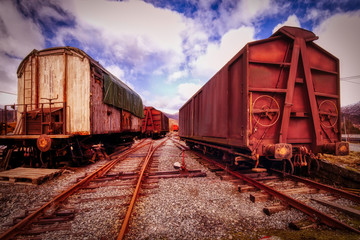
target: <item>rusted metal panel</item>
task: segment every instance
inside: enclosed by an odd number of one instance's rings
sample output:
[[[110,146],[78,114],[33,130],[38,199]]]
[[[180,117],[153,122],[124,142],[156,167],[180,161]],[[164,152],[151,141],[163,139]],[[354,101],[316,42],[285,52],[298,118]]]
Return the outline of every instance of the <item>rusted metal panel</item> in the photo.
[[[192,133],[192,122],[193,124],[192,117],[192,97],[179,111],[179,135],[184,137],[188,137],[189,138],[193,136]]]
[[[103,81],[96,78],[91,78],[91,112],[92,134],[100,134],[114,132],[121,132],[121,112],[113,107],[105,104],[102,102],[103,96]]]
[[[169,120],[167,116],[162,112],[152,107],[145,107],[144,110],[144,114],[145,118],[142,121],[142,133],[146,135],[160,135],[164,134],[169,131]]]
[[[180,109],[179,116],[180,137],[227,145],[233,147],[249,150],[256,154],[264,155],[264,147],[270,144],[289,143],[296,147],[303,146],[314,152],[318,152],[322,145],[340,141],[340,128],[339,111],[340,107],[339,74],[339,62],[337,58],[312,42],[318,38],[311,32],[303,29],[290,27],[283,27],[269,38],[249,43],[238,53],[213,77]]]
[[[246,98],[247,93],[244,91],[244,87],[246,84],[245,78],[244,59],[243,53],[240,57],[229,66],[228,87],[229,85],[228,96],[228,102],[233,104],[228,105],[229,109],[228,114],[229,118],[228,127],[228,138],[234,140],[238,140],[241,145],[245,144],[244,137],[244,131],[246,128],[247,118],[247,103],[244,104],[244,94]],[[243,89],[243,91],[239,91],[239,89]]]

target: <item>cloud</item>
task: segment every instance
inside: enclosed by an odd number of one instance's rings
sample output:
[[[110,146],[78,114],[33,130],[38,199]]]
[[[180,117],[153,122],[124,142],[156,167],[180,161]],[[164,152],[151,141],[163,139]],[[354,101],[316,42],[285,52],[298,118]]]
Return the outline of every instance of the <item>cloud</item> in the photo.
[[[240,50],[249,42],[254,41],[255,28],[251,27],[241,27],[235,30],[231,30],[222,36],[219,44],[214,43],[210,43],[207,48],[206,53],[197,58],[197,60],[193,62],[193,75],[197,77],[204,78],[204,77],[209,78],[213,75],[219,70]]]
[[[73,37],[79,40],[80,44],[90,46],[96,43],[98,47],[103,47],[103,58],[110,56],[110,60],[115,60],[120,61],[132,67],[137,67],[139,71],[142,69],[147,72],[151,70],[155,72],[159,68],[164,71],[176,69],[184,60],[184,56],[182,50],[182,32],[186,31],[186,19],[180,14],[167,9],[156,8],[152,5],[141,1],[129,1],[119,2],[90,0],[89,1],[80,0],[72,2],[72,5],[64,4],[63,6],[76,17],[77,26],[75,32],[71,29],[64,29],[59,37],[59,42],[66,40],[66,37]],[[100,42],[104,46],[98,46]]]
[[[105,70],[106,69],[112,74],[119,79],[129,87],[134,90],[135,88],[133,84],[127,80],[125,72],[118,66],[116,65],[110,65],[108,66],[104,65]]]
[[[175,82],[180,79],[180,80],[188,76],[188,72],[184,70],[182,71],[178,71],[174,72],[168,76],[168,78],[166,82],[169,83]]]
[[[280,23],[274,27],[273,31],[272,32],[274,33],[281,28],[281,27],[286,26],[301,27],[300,21],[299,20],[295,14],[291,15],[290,15],[285,22],[281,23]]]
[[[158,109],[165,112],[170,113],[172,114],[177,112],[180,107],[194,95],[202,86],[203,85],[191,82],[186,82],[177,85],[177,93],[174,95],[156,95],[151,98],[148,98],[144,100],[144,104],[147,106],[153,106]],[[141,94],[144,95],[146,94]]]
[[[183,83],[178,85],[178,94],[180,97],[180,99],[186,101],[196,93],[202,86],[201,84],[198,84],[190,82],[188,83]]]
[[[313,29],[314,33],[319,36],[319,40],[316,41],[316,43],[340,59],[340,76],[345,77],[356,76],[360,75],[359,65],[360,59],[360,49],[359,45],[360,33],[360,28],[355,26],[360,26],[360,11],[353,11],[355,12],[342,13],[336,14],[322,22]],[[341,102],[343,106],[358,102],[360,99],[359,95],[360,89],[360,85],[347,82],[341,82]],[[360,81],[356,82],[360,84]]]
[[[1,78],[0,82],[3,91],[15,93],[17,92],[17,79],[16,70],[22,59],[35,48],[40,49],[44,47],[45,41],[39,26],[32,21],[26,18],[18,12],[14,4],[14,1],[6,0],[0,2],[0,70]],[[3,105],[15,103],[15,97],[12,95],[0,93],[0,100]]]
[[[220,15],[216,22],[218,32],[222,35],[224,33],[232,29],[240,28],[238,26],[251,26],[265,18],[265,17],[273,15],[278,12],[280,8],[276,1],[266,0],[242,0],[242,1],[224,0],[219,7],[219,11]]]

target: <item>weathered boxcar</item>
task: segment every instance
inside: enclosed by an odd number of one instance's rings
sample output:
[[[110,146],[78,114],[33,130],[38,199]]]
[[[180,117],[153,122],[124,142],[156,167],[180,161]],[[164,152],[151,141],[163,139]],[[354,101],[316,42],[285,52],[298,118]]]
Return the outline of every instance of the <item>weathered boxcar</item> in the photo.
[[[144,110],[144,115],[145,117],[142,122],[142,133],[144,136],[153,137],[165,136],[166,133],[169,132],[169,120],[167,116],[162,112],[158,110],[153,107],[145,107]]]
[[[84,139],[95,138],[103,143],[107,140],[118,141],[123,139],[130,140],[134,134],[139,134],[141,130],[141,121],[143,117],[143,107],[142,100],[139,95],[114,76],[82,50],[72,47],[59,47],[40,50],[34,50],[24,58],[17,70],[18,80],[18,95],[17,104],[6,106],[6,110],[17,109],[17,125],[14,132],[0,137],[0,144],[5,144],[26,156],[32,156],[39,159],[37,148],[42,152],[46,152],[51,149],[55,150],[57,155],[65,154],[60,150],[70,150],[72,155],[84,155],[79,148],[79,144],[84,143]],[[73,151],[78,148],[77,154]]]
[[[261,157],[274,160],[291,159],[290,164],[297,166],[303,166],[310,165],[311,159],[315,158],[314,153],[329,152],[336,154],[347,154],[349,150],[347,143],[341,142],[339,72],[339,60],[313,42],[318,38],[314,33],[300,28],[290,27],[282,27],[269,38],[248,43],[189,100],[181,108],[179,114],[180,137],[186,141],[189,146],[199,145],[204,151],[219,149],[225,152],[224,158],[238,161],[247,158],[257,160]]]

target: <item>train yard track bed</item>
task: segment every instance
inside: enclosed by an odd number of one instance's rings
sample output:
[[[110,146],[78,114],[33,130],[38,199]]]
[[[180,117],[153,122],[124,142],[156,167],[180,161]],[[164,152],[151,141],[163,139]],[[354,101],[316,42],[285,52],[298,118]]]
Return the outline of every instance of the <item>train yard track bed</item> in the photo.
[[[244,239],[258,239],[266,234],[271,229],[288,229],[288,223],[302,220],[306,216],[294,209],[290,209],[268,216],[262,211],[266,206],[276,204],[277,200],[271,200],[267,202],[251,202],[248,192],[241,193],[236,189],[240,182],[226,174],[220,174],[219,169],[206,166],[199,163],[200,159],[187,151],[185,160],[187,169],[198,169],[206,172],[207,177],[199,178],[188,178],[160,179],[157,193],[140,198],[135,209],[135,215],[129,227],[128,239],[233,239],[237,238]],[[168,141],[162,149],[159,159],[159,171],[173,170],[173,163],[181,161],[181,151]]]
[[[142,186],[133,209],[125,239],[259,239],[271,236],[273,239],[358,239],[358,235],[345,231],[333,230],[321,224],[307,223],[307,215],[291,207],[284,205],[277,199],[272,197],[217,167],[208,163],[190,151],[184,151],[186,171],[174,169],[174,163],[182,162],[183,152],[174,142],[168,140],[154,152],[148,170],[144,175]],[[147,147],[127,156],[121,163],[113,168],[103,176],[99,176],[83,187],[61,204],[61,209],[46,211],[45,217],[33,224],[31,229],[22,230],[20,239],[116,239],[124,220],[129,200],[134,191],[134,186],[141,161],[146,156]],[[71,186],[87,178],[94,170],[106,165],[111,160],[102,160],[86,167],[64,170],[62,175],[40,185],[24,185],[0,184],[0,234],[40,206]],[[334,210],[320,202],[326,201],[349,208],[354,205],[350,200],[335,198],[302,183],[284,179],[275,174],[270,176],[265,172],[256,173],[245,171],[247,175],[279,190],[286,190],[291,196],[323,211],[332,214],[336,213],[338,218],[358,229],[360,224],[339,210]],[[157,146],[163,139],[153,142]],[[301,229],[293,231],[290,226]]]
[[[82,177],[86,174],[89,174],[104,164],[103,160],[96,163],[85,167],[78,168],[64,169],[61,175],[40,185],[25,185],[4,183],[0,183],[0,233],[5,231],[17,221],[17,219],[22,219],[32,211],[38,208],[43,204],[50,200],[73,184],[77,182],[77,179]]]

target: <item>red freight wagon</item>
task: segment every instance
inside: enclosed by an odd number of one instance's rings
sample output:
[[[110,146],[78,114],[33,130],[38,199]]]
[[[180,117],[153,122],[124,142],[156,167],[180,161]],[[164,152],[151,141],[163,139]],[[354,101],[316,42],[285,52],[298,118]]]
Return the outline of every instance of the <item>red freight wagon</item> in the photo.
[[[145,107],[144,110],[144,114],[145,118],[142,121],[142,134],[146,136],[156,137],[160,136],[164,136],[168,131],[169,133],[169,120],[167,116],[162,112],[158,110],[153,107]]]
[[[290,27],[283,27],[267,39],[251,42],[247,44],[219,71],[180,109],[179,116],[180,137],[191,146],[197,145],[205,151],[220,150],[225,153],[223,158],[232,161],[247,158],[257,160],[261,157],[274,160],[286,160],[292,166],[309,166],[312,160],[317,161],[313,153],[324,152],[330,152],[336,154],[347,154],[349,150],[347,143],[341,142],[340,113],[339,60],[313,42],[318,38],[314,33],[300,28]]]

